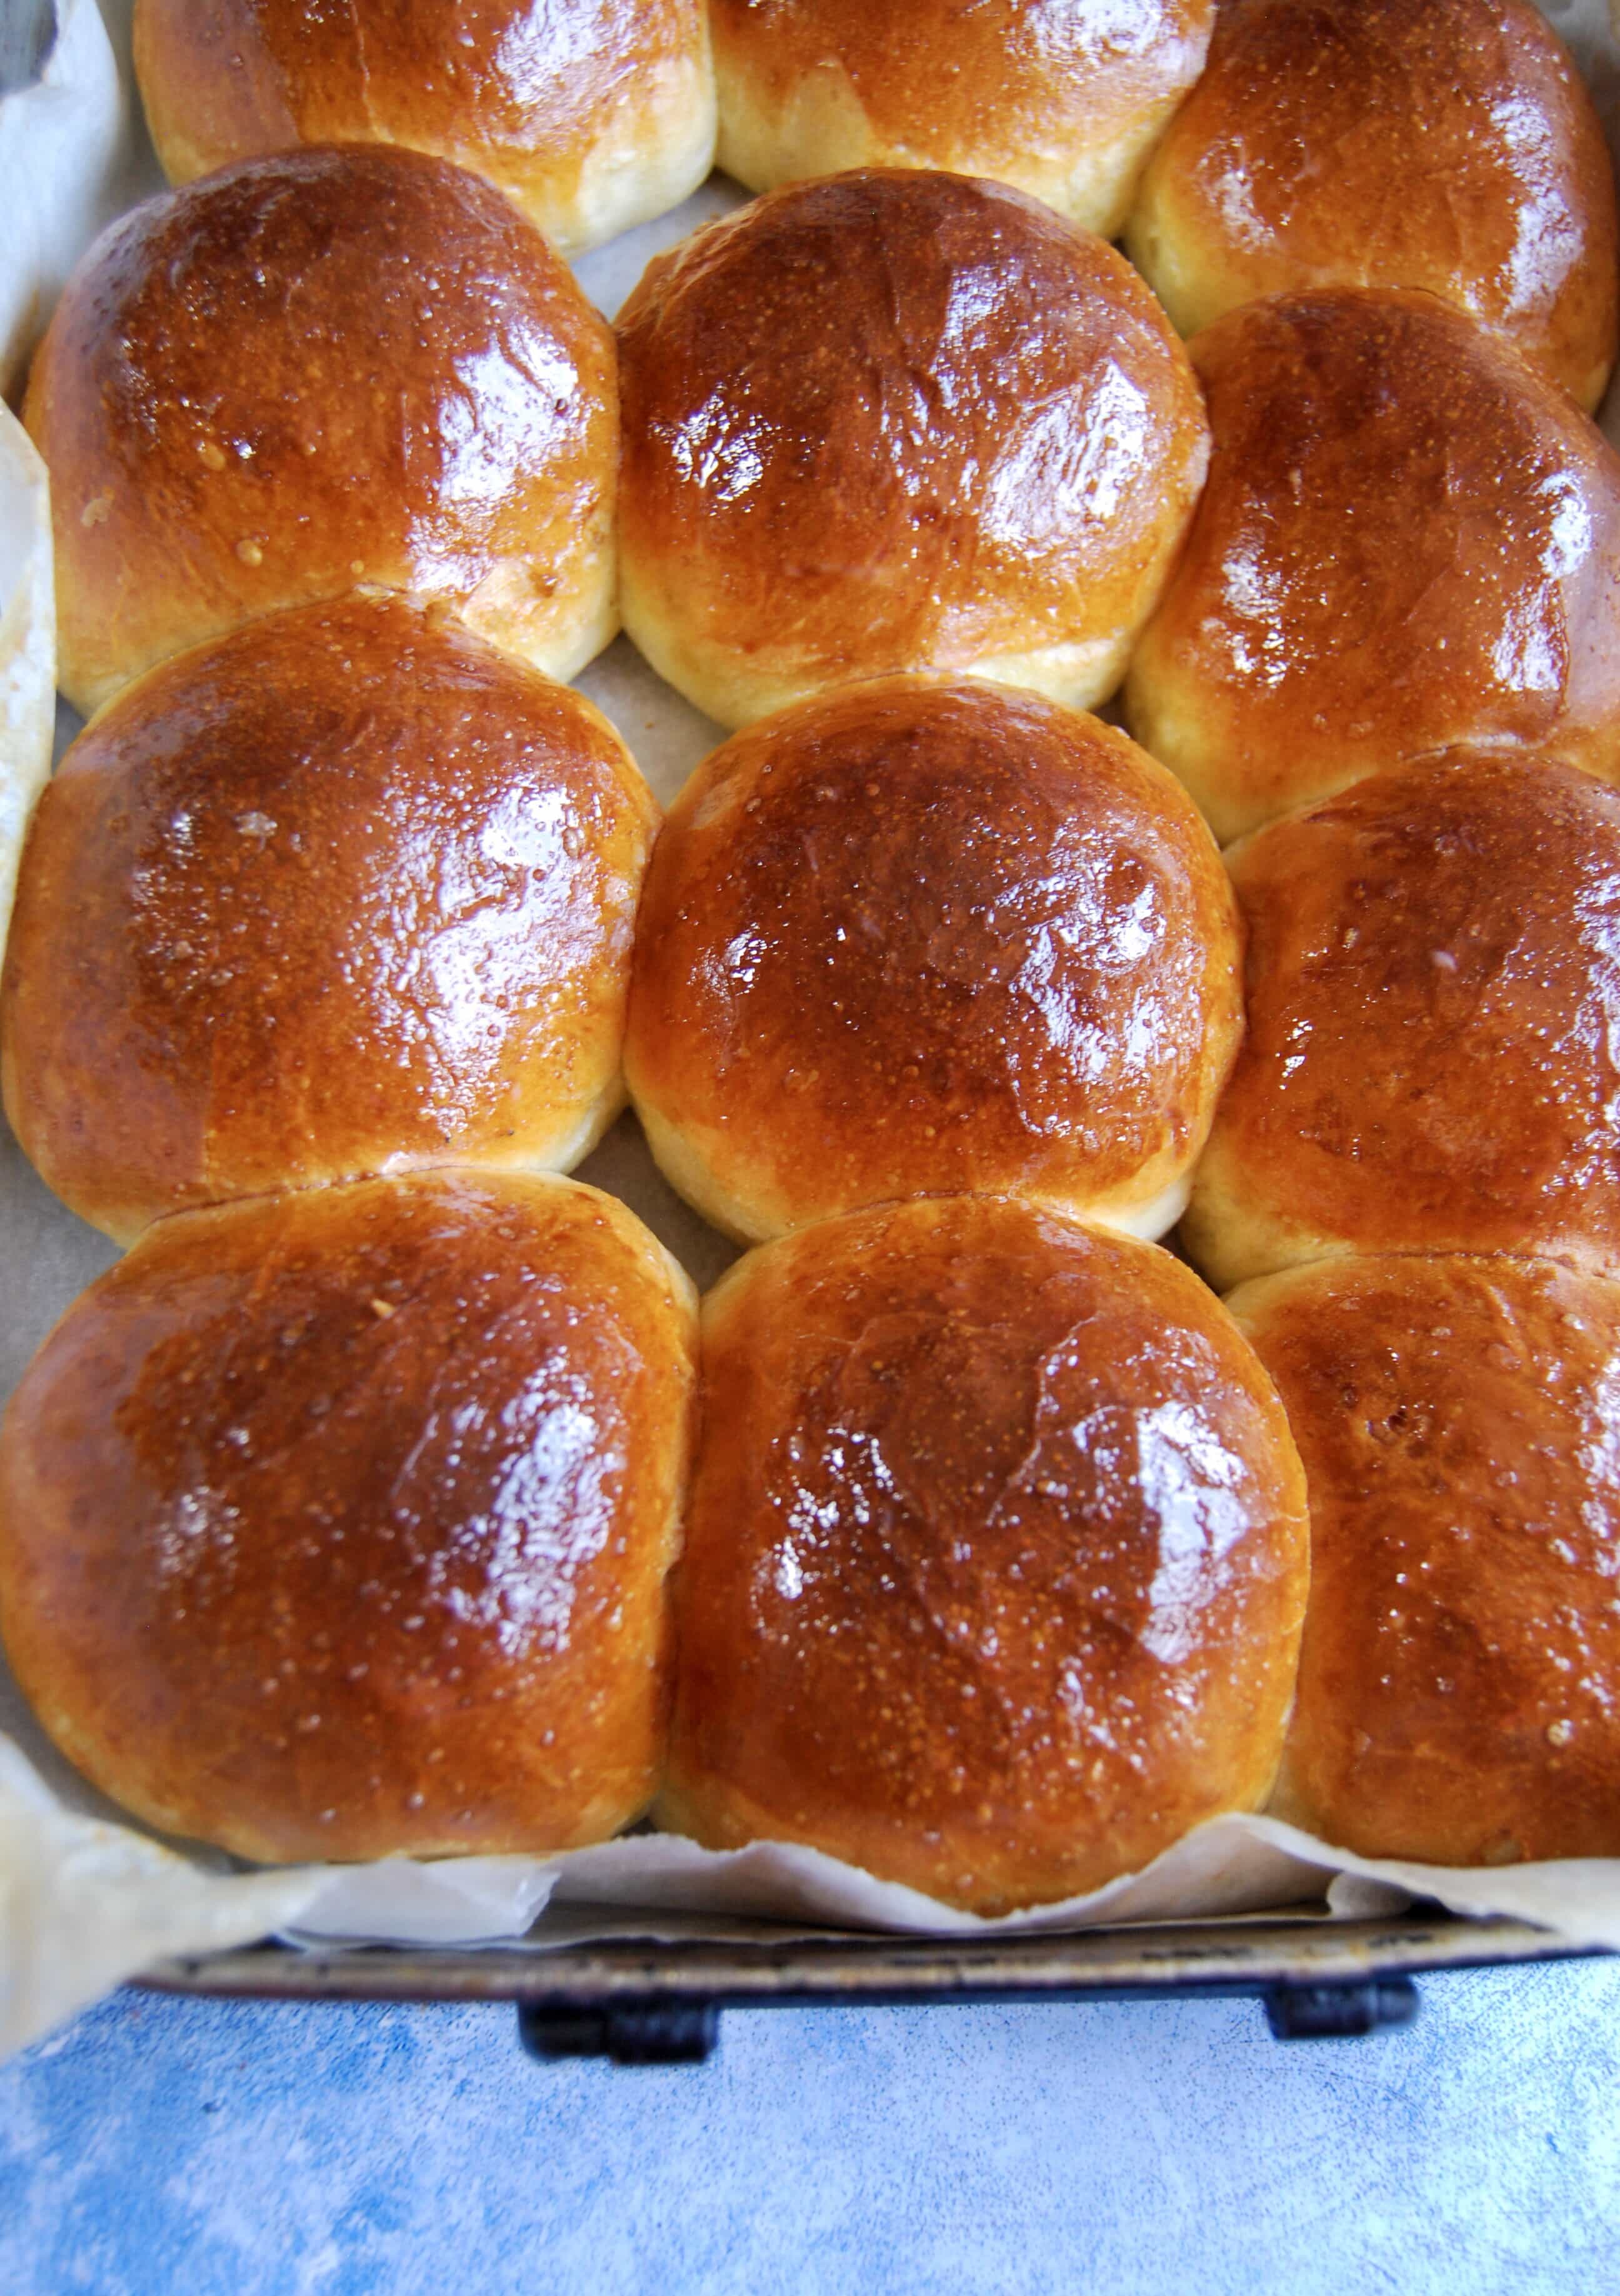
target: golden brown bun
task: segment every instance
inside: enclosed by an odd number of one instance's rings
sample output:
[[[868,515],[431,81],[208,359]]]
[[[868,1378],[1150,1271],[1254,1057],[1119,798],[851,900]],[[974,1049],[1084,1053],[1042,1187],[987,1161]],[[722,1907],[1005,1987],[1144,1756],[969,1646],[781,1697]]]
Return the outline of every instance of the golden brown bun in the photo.
[[[625,445],[621,563],[625,627],[657,671],[720,723],[735,726],[834,684],[909,668],[971,671],[1089,706],[1113,689],[1133,636],[1156,598],[1202,480],[1207,454],[1202,406],[1185,354],[1143,283],[1114,251],[1014,191],[944,174],[891,170],[853,174],[777,192],[711,226],[652,264],[621,317]]]
[[[1423,288],[1502,331],[1531,361],[1591,412],[1602,397],[1616,353],[1616,225],[1612,163],[1592,102],[1563,44],[1531,0],[1222,0],[1205,73],[1148,163],[1126,237],[1129,249],[1183,334],[1194,333],[1237,307],[1279,291],[1340,285]]]
[[[34,365],[25,418],[52,473],[63,691],[86,713],[152,662],[265,611],[369,586],[412,591],[454,607],[478,633],[559,677],[572,676],[613,634],[613,522],[617,445],[612,337],[558,258],[497,192],[448,163],[394,149],[352,147],[253,161],[136,209],[103,234],[70,280]]]
[[[103,1790],[151,1824],[267,1861],[557,1849],[606,1837],[636,1816],[654,1790],[668,1694],[664,1578],[677,1550],[695,1336],[688,1282],[649,1233],[615,1200],[556,1178],[440,1174],[257,1201],[164,1220],[68,1311],[16,1390],[0,1448],[0,1621],[17,1679],[56,1744]]]
[[[76,742],[36,810],[0,995],[5,1108],[19,1141],[53,1189],[86,1218],[125,1242],[160,1214],[248,1194],[429,1164],[542,1168],[577,1162],[623,1104],[620,1064],[637,904],[657,816],[651,795],[613,729],[589,702],[399,598],[295,608],[160,666],[120,696]]]
[[[1208,831],[1176,781],[1118,731],[1034,695],[983,685],[903,678],[860,685],[803,704],[735,737],[693,775],[662,833],[640,912],[625,1070],[654,1153],[675,1185],[726,1232],[754,1241],[865,1203],[925,1193],[1026,1193],[1141,1234],[1157,1234],[1176,1218],[1242,1029],[1241,947],[1229,885]]]
[[[1221,319],[1193,346],[1215,439],[1209,479],[1174,577],[1131,661],[1126,709],[1135,737],[1185,780],[1222,841],[1371,773],[1453,745],[1542,745],[1607,779],[1620,775],[1620,461],[1593,425],[1501,340],[1426,293],[1343,290],[1273,298]]]
[[[1214,0],[909,0],[901,35],[891,12],[865,0],[710,0],[720,111],[719,165],[756,192],[789,181],[876,164],[941,168],[1006,181],[1106,237],[1119,231],[1144,157],[1205,64]]]
[[[804,1842],[966,1909],[989,1915],[1090,1890],[1142,1866],[1206,1816],[1257,1805],[1270,1789],[1290,1698],[1307,1572],[1303,1481],[1277,1398],[1217,1301],[1168,1253],[1014,1201],[962,1196],[859,1212],[768,1245],[740,1262],[705,1302],[703,1431],[677,1584],[678,1688],[662,1820],[715,1848],[765,1838]]]
[[[1312,1583],[1295,1707],[1274,1811],[1356,1854],[1456,1866],[1620,1855],[1620,1608],[1616,1598],[1614,1523],[1620,1510],[1620,1285],[1550,1264],[1506,1258],[1404,1258],[1329,1261],[1243,1286],[1230,1302],[1280,1389],[1303,1460],[1311,1497]]]
[[[136,0],[135,60],[152,138],[169,180],[182,183],[228,163],[305,144],[384,142],[440,155],[497,184],[565,252],[594,245],[677,205],[709,173],[714,149],[715,101],[702,0],[412,0],[408,7],[358,0]]]
[[[1247,1034],[1196,1179],[1182,1238],[1216,1287],[1337,1250],[1501,1250],[1569,1256],[1620,1275],[1620,1126],[1614,1040],[1620,995],[1620,794],[1555,762],[1486,753],[1407,767],[1370,780],[1245,842],[1229,858],[1248,932]]]

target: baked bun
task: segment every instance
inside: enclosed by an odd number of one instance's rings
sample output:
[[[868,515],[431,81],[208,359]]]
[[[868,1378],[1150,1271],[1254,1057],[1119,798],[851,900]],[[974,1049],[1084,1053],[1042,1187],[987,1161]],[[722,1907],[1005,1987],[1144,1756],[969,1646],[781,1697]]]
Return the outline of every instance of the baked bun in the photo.
[[[1141,281],[1113,250],[1014,191],[942,173],[863,172],[779,191],[702,230],[651,265],[620,319],[625,431],[621,564],[624,626],[655,669],[709,716],[734,726],[828,686],[867,676],[927,668],[972,671],[1087,706],[1113,690],[1134,634],[1156,598],[1205,472],[1206,437],[1197,389],[1183,350]]]
[[[1501,340],[1428,294],[1339,289],[1275,298],[1221,319],[1193,346],[1215,439],[1209,480],[1170,586],[1131,662],[1126,710],[1136,738],[1182,777],[1223,841],[1371,773],[1451,746],[1541,744],[1609,779],[1620,774],[1620,460],[1592,424]]]
[[[1328,1261],[1243,1286],[1230,1303],[1279,1387],[1303,1459],[1312,1505],[1312,1583],[1296,1700],[1274,1812],[1357,1854],[1455,1866],[1620,1855],[1620,1607],[1616,1601],[1614,1526],[1620,1508],[1620,1285],[1549,1263],[1500,1258],[1411,1257]]]
[[[16,1677],[49,1734],[93,1783],[150,1824],[266,1861],[555,1850],[607,1837],[638,1813],[654,1787],[668,1693],[664,1579],[678,1547],[695,1336],[689,1283],[650,1234],[615,1200],[558,1178],[438,1174],[266,1200],[166,1219],[78,1300],[47,1340],[15,1394],[0,1445],[0,1622]]]
[[[1504,332],[1530,361],[1591,412],[1602,397],[1616,353],[1616,234],[1613,170],[1599,118],[1566,47],[1532,0],[1222,0],[1206,72],[1152,156],[1130,223],[1126,244],[1182,333],[1192,334],[1235,308],[1279,291],[1341,285],[1423,288]]]
[[[1029,693],[908,677],[859,685],[808,702],[736,736],[691,777],[660,840],[640,910],[626,1070],[651,1147],[673,1185],[727,1234],[755,1241],[868,1202],[925,1193],[1027,1193],[1139,1234],[1157,1234],[1177,1218],[1242,1029],[1241,948],[1229,882],[1208,831],[1175,779],[1116,730]]]
[[[637,902],[658,816],[619,737],[588,701],[400,598],[374,598],[292,609],[160,666],[123,693],[75,743],[36,810],[0,996],[5,1106],[19,1142],[52,1187],[80,1215],[122,1241],[169,1211],[268,1191],[436,1163],[546,1169],[579,1160],[622,1105],[621,1056]]]
[[[1613,1034],[1620,1008],[1620,794],[1558,763],[1488,752],[1407,767],[1373,778],[1244,842],[1229,857],[1248,931],[1247,1034],[1196,1179],[1182,1240],[1216,1286],[1344,1250],[1527,1251],[1578,1258],[1620,1275],[1620,1124]]]
[[[86,713],[152,662],[261,613],[367,586],[411,591],[454,608],[478,633],[561,678],[573,675],[613,634],[613,520],[617,447],[612,337],[563,265],[498,192],[445,162],[401,151],[351,146],[253,161],[134,209],[100,238],[71,279],[34,364],[25,417],[52,472],[63,690]]]
[[[1303,1487],[1276,1396],[1217,1301],[1168,1253],[1012,1200],[960,1197],[871,1210],[795,1234],[743,1259],[705,1302],[703,1431],[675,1594],[678,1685],[661,1820],[717,1849],[762,1838],[805,1843],[981,1915],[1090,1890],[1139,1867],[1206,1816],[1257,1805],[1270,1788],[1290,1700],[1307,1572]]]
[[[1214,0],[1048,0],[1032,9],[1026,0],[909,0],[901,35],[892,14],[865,0],[710,0],[720,110],[719,165],[752,190],[869,165],[926,167],[999,179],[1037,197],[1084,227],[1112,237],[1122,223],[1143,160],[1205,62]]]
[[[565,253],[590,247],[678,205],[709,173],[714,152],[714,94],[703,0],[413,0],[407,8],[370,0],[311,6],[308,0],[136,0],[134,57],[152,139],[169,180],[182,183],[228,163],[305,144],[382,142],[440,155],[493,182]]]

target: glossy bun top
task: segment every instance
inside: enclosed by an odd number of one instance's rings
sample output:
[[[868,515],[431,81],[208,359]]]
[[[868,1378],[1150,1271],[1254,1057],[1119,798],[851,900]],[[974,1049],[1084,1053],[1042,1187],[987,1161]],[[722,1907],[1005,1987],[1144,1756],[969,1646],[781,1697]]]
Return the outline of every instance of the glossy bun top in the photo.
[[[1223,841],[1369,773],[1454,745],[1543,746],[1608,778],[1620,772],[1620,460],[1593,425],[1501,340],[1427,293],[1343,290],[1276,297],[1221,319],[1193,346],[1215,440],[1208,483],[1167,593],[1132,660],[1126,706],[1135,736],[1185,780]]]
[[[149,1824],[267,1861],[550,1850],[603,1838],[635,1816],[652,1793],[662,1745],[668,1655],[663,1582],[678,1546],[695,1339],[689,1284],[646,1230],[615,1201],[561,1179],[440,1174],[274,1198],[164,1220],[69,1309],[23,1377],[0,1439],[0,1625],[17,1679],[53,1741],[98,1786]]]
[[[613,521],[617,444],[612,336],[562,263],[499,193],[448,163],[397,149],[307,150],[244,165],[135,209],[100,238],[70,279],[34,365],[26,421],[52,472],[63,691],[86,713],[155,660],[263,612],[368,586],[410,591],[455,608],[479,633],[558,676],[572,676],[613,635]]]
[[[752,189],[869,165],[928,166],[1012,183],[1106,237],[1119,230],[1142,159],[1204,66],[1214,0],[908,0],[902,37],[892,15],[864,0],[710,0],[720,105],[720,166]]]
[[[662,1819],[715,1848],[760,1838],[802,1841],[950,1903],[987,1915],[1088,1890],[1141,1866],[1206,1816],[1254,1805],[1268,1792],[1289,1703],[1306,1578],[1303,1488],[1282,1410],[1254,1358],[1213,1298],[1167,1252],[1013,1201],[966,1197],[879,1208],[806,1229],[747,1256],[705,1303],[703,1430],[676,1593],[679,1678]]]
[[[1550,1264],[1503,1258],[1401,1258],[1325,1262],[1242,1287],[1230,1303],[1280,1390],[1303,1461],[1311,1499],[1312,1583],[1295,1704],[1274,1812],[1359,1855],[1459,1866],[1620,1855],[1620,1603],[1616,1603],[1616,1524],[1620,1521],[1620,1285]]]
[[[170,181],[186,181],[226,164],[306,144],[382,142],[437,153],[494,182],[565,252],[594,244],[675,206],[708,174],[714,151],[714,99],[703,0],[136,0],[134,54],[152,137]]]
[[[1155,599],[1205,472],[1203,408],[1184,351],[1139,277],[1112,249],[1008,188],[945,174],[892,170],[851,174],[775,193],[710,226],[653,263],[620,319],[625,424],[621,570],[625,627],[658,672],[722,724],[737,725],[834,684],[905,669],[971,670],[1088,705],[1113,689],[1132,636]]]
[[[1591,98],[1561,41],[1533,0],[1222,0],[1206,71],[1149,161],[1128,232],[1129,249],[1183,333],[1192,334],[1236,307],[1279,291],[1339,285],[1424,288],[1503,332],[1529,360],[1591,411],[1601,398],[1616,354],[1616,193],[1609,153]]]
[[[432,1163],[539,1168],[577,1160],[622,1103],[620,1062],[636,909],[657,809],[616,734],[589,702],[400,598],[375,598],[290,610],[164,664],[127,690],[78,738],[43,796],[31,828],[0,996],[6,1111],[24,1151],[74,1210],[123,1240],[164,1212],[259,1192]]]
[[[1533,758],[1486,752],[1403,768],[1371,779],[1246,841],[1229,858],[1248,932],[1247,1034],[1198,1174],[1183,1236],[1191,1255],[1219,1286],[1338,1250],[1500,1250],[1572,1255],[1620,1275],[1620,794],[1564,766]]]
[[[651,1143],[670,1177],[717,1226],[754,1240],[863,1203],[922,1193],[1024,1193],[1149,1235],[1173,1222],[1241,1031],[1241,950],[1229,883],[1210,835],[1175,779],[1115,730],[1036,695],[981,684],[906,678],[864,683],[800,706],[734,737],[692,776],[661,836],[640,912],[626,1071]]]

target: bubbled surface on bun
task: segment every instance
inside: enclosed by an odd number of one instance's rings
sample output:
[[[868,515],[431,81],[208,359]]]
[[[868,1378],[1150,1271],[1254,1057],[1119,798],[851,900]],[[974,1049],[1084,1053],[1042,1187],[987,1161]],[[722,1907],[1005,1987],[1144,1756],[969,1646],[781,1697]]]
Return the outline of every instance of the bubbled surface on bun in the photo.
[[[1487,752],[1416,766],[1375,777],[1246,841],[1229,858],[1248,932],[1246,1036],[1197,1176],[1182,1239],[1217,1287],[1337,1250],[1499,1250],[1568,1255],[1620,1275],[1620,1116],[1615,1062],[1620,1013],[1620,794],[1558,763]]]
[[[706,176],[713,160],[715,105],[703,7],[695,0],[136,0],[135,62],[154,144],[171,182],[185,182],[226,164],[306,144],[383,142],[437,153],[495,183],[565,253],[593,245],[677,205]]]
[[[1193,346],[1214,436],[1210,477],[1171,583],[1131,660],[1126,709],[1135,737],[1183,778],[1223,841],[1369,774],[1453,745],[1543,746],[1608,779],[1620,774],[1620,460],[1587,418],[1528,369],[1509,345],[1427,293],[1342,290],[1272,298],[1221,319]]]
[[[1616,194],[1609,155],[1591,100],[1562,43],[1532,0],[1223,0],[1205,75],[1152,156],[1128,230],[1129,249],[1183,334],[1192,334],[1238,306],[1279,291],[1336,285],[1423,288],[1502,331],[1525,357],[1591,412],[1602,396],[1616,354]]]
[[[20,1143],[53,1188],[82,1216],[124,1241],[161,1213],[260,1192],[428,1164],[544,1168],[578,1161],[621,1106],[621,1055],[637,896],[658,815],[650,793],[611,726],[586,700],[401,599],[364,599],[274,615],[152,671],[83,733],[43,796],[32,825],[0,996],[6,1111]]]
[[[711,225],[652,264],[621,316],[624,441],[621,564],[624,626],[657,671],[711,717],[735,726],[823,688],[865,676],[917,669],[969,670],[1089,705],[1119,678],[1131,639],[1156,599],[1205,472],[1207,443],[1198,392],[1184,352],[1142,282],[1114,250],[1013,190],[946,174],[881,169],[785,189]]]
[[[1291,1693],[1307,1572],[1303,1482],[1276,1395],[1217,1301],[1168,1253],[1007,1199],[954,1198],[869,1210],[797,1233],[745,1258],[705,1302],[703,1432],[675,1591],[678,1682],[662,1820],[715,1848],[765,1838],[802,1842],[983,1915],[1089,1890],[1139,1867],[1205,1816],[1256,1805],[1269,1791]]]
[[[892,14],[865,0],[710,0],[720,111],[720,166],[752,190],[873,164],[929,167],[1005,180],[1106,237],[1120,229],[1143,158],[1205,64],[1214,0],[909,0],[902,36]]]
[[[1210,834],[1174,778],[1117,731],[1036,695],[980,684],[905,678],[862,684],[807,703],[733,737],[688,782],[661,837],[640,911],[625,1070],[655,1154],[676,1185],[726,1231],[755,1240],[864,1203],[925,1193],[1024,1193],[1149,1235],[1173,1222],[1242,1029],[1241,948],[1229,886]]]
[[[668,1696],[664,1578],[677,1550],[695,1340],[689,1283],[650,1234],[616,1201],[558,1178],[438,1174],[257,1201],[164,1220],[68,1311],[24,1375],[0,1442],[0,1625],[17,1679],[56,1744],[96,1785],[151,1824],[267,1861],[557,1849],[606,1837],[637,1815],[654,1789]]]
[[[99,239],[71,278],[33,365],[25,418],[52,473],[62,689],[86,713],[152,662],[260,613],[369,586],[415,592],[454,608],[477,632],[560,678],[573,675],[612,636],[617,422],[612,335],[559,259],[497,191],[446,162],[399,150],[358,147],[300,152],[244,165],[136,208]]]
[[[1303,1459],[1312,1506],[1312,1585],[1295,1709],[1274,1813],[1356,1854],[1456,1866],[1620,1855],[1620,1609],[1616,1601],[1616,1528],[1620,1517],[1620,1285],[1550,1264],[1498,1258],[1438,1257],[1328,1261],[1242,1287],[1230,1303],[1279,1387]]]

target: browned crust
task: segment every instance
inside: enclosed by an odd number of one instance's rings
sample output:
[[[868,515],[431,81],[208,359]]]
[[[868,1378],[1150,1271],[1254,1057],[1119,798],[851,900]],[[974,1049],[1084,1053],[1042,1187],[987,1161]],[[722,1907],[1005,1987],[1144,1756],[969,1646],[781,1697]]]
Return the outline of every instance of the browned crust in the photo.
[[[1224,0],[1204,78],[1172,124],[1146,171],[1129,235],[1131,250],[1183,331],[1192,333],[1238,305],[1276,291],[1336,285],[1422,288],[1495,327],[1590,412],[1600,400],[1615,358],[1616,319],[1616,201],[1612,166],[1598,115],[1566,47],[1532,0]]]
[[[1027,1193],[1131,1226],[1178,1187],[1204,1139],[1241,1029],[1241,950],[1229,886],[1213,840],[1179,783],[1117,731],[1038,696],[980,684],[905,679],[861,684],[763,722],[714,753],[687,784],[662,835],[641,909],[626,1070],[643,1116],[671,1129],[707,1177],[707,1202],[754,1238],[875,1201],[924,1193]]]
[[[247,164],[140,206],[104,233],[70,279],[35,363],[25,417],[52,474],[63,689],[86,712],[155,660],[263,612],[370,585],[414,591],[455,607],[481,633],[556,674],[569,675],[612,634],[612,529],[617,447],[612,337],[559,259],[498,193],[445,162],[390,148],[298,152]]]
[[[733,724],[827,685],[889,671],[972,667],[997,658],[1119,646],[1152,606],[1204,473],[1205,432],[1197,390],[1181,348],[1136,275],[1111,249],[1008,188],[943,174],[868,169],[777,192],[707,227],[651,265],[620,318],[624,422],[621,538],[626,627],[667,675],[695,663],[710,687],[696,697]]]
[[[1620,1286],[1553,1265],[1503,1259],[1404,1258],[1325,1263],[1242,1288],[1230,1303],[1280,1389],[1304,1463],[1312,1505],[1312,1585],[1278,1813],[1354,1853],[1451,1866],[1620,1855],[1620,1610],[1616,1606],[1614,1525],[1620,1512]]]
[[[1183,1233],[1191,1253],[1219,1286],[1330,1250],[1501,1250],[1568,1255],[1620,1273],[1620,1106],[1616,1105],[1615,1021],[1620,1013],[1620,795],[1553,761],[1478,753],[1379,775],[1244,843],[1231,861],[1248,935],[1246,1038],[1218,1113]]]
[[[167,1220],[76,1303],[44,1346],[13,1398],[0,1446],[0,1620],[16,1677],[47,1730],[95,1784],[148,1823],[267,1861],[557,1849],[612,1834],[652,1792],[663,1730],[666,1573],[676,1552],[695,1340],[687,1280],[621,1205],[558,1179],[437,1176],[276,1199]]]
[[[1455,745],[1542,746],[1608,779],[1620,770],[1620,461],[1593,425],[1495,337],[1427,294],[1343,290],[1277,297],[1220,320],[1193,347],[1214,434],[1210,478],[1163,604],[1145,631],[1131,665],[1126,706],[1135,736],[1183,777],[1223,841],[1369,773]]]
[[[1217,1303],[1166,1253],[1012,1201],[961,1197],[881,1209],[803,1231],[749,1256],[708,1300],[704,1322],[704,1428],[678,1584],[678,1685],[663,1818],[716,1848],[761,1836],[804,1842],[983,1915],[1088,1890],[1141,1866],[1200,1819],[1264,1797],[1282,1737],[1306,1578],[1303,1483],[1277,1398]]]
[[[70,751],[32,823],[0,996],[6,1111],[20,1143],[51,1185],[81,1215],[124,1239],[163,1212],[275,1189],[429,1163],[547,1166],[576,1160],[615,1109],[637,901],[657,816],[650,794],[612,728],[587,701],[402,599],[369,599],[270,616],[154,670],[103,712]]]

